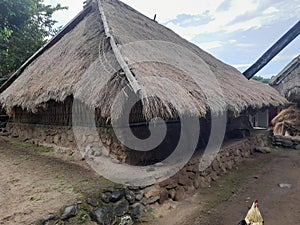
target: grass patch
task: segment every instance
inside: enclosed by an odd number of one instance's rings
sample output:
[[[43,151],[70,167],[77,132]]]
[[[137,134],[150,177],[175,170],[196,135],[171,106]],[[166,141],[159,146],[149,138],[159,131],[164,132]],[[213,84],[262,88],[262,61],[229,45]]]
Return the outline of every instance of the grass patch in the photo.
[[[74,189],[75,193],[79,194],[83,196],[83,198],[87,198],[91,196],[97,196],[101,193],[108,189],[111,189],[116,187],[116,184],[111,181],[104,178],[100,178],[99,180],[83,180],[74,185]]]
[[[211,199],[207,201],[204,207],[199,216],[201,218],[206,216],[214,212],[219,204],[232,201],[238,193],[242,190],[241,187],[242,183],[246,181],[250,176],[254,174],[262,168],[262,165],[252,165],[242,169],[231,171],[227,174],[223,174],[216,182],[212,183],[212,186],[203,190],[203,194],[209,194],[213,196]]]
[[[51,147],[39,146],[32,144],[24,142],[23,142],[16,140],[9,140],[8,143],[14,147],[20,149],[25,150],[29,150],[40,153],[47,153],[52,152],[55,150]]]

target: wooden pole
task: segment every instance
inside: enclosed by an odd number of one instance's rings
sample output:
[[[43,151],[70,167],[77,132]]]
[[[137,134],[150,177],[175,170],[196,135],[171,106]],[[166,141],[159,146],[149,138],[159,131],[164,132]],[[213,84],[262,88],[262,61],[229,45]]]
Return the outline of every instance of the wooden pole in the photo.
[[[300,21],[299,21],[284,35],[264,54],[249,68],[243,73],[246,78],[250,79],[259,71],[266,65],[283,49],[291,42],[300,34]]]
[[[99,10],[104,27],[105,33],[107,38],[109,39],[112,49],[117,60],[122,69],[125,73],[127,79],[130,85],[133,90],[137,95],[141,94],[141,88],[136,79],[132,73],[130,69],[124,59],[117,45],[113,35],[111,33],[109,27],[104,11],[101,0],[98,0],[98,4]]]

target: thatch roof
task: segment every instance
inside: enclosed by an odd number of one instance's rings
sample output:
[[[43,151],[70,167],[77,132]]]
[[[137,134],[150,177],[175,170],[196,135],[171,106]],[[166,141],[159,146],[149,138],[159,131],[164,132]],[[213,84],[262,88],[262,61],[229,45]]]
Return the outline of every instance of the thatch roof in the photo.
[[[72,21],[64,29],[60,34],[51,41],[17,71],[10,81],[0,89],[0,101],[8,111],[17,106],[29,111],[34,111],[39,107],[50,100],[62,102],[69,96],[75,96],[93,108],[100,108],[102,117],[109,117],[111,106],[118,94],[122,92],[139,91],[139,95],[156,94],[147,100],[143,99],[144,113],[148,116],[158,116],[171,117],[175,115],[174,107],[181,114],[204,116],[208,111],[219,112],[228,110],[237,114],[248,109],[258,109],[285,104],[286,100],[280,96],[276,90],[266,85],[253,81],[249,81],[236,69],[223,63],[191,43],[182,38],[169,29],[148,18],[125,4],[117,0],[98,0],[87,7]],[[196,111],[191,108],[192,103],[197,107]],[[169,99],[173,100],[171,105]]]
[[[271,81],[270,80],[270,85],[277,89],[281,95],[285,97],[289,100],[291,101],[300,102],[300,55],[299,55],[291,61],[277,76],[273,77]]]

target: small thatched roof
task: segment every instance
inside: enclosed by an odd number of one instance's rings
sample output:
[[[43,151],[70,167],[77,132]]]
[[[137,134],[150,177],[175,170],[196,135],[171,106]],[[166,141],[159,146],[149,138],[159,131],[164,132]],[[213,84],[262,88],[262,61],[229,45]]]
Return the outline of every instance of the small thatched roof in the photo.
[[[14,107],[21,107],[25,110],[34,111],[43,104],[51,100],[62,102],[69,96],[73,96],[82,100],[89,106],[100,109],[102,117],[108,117],[112,105],[119,93],[127,92],[133,90],[143,96],[152,95],[152,97],[143,100],[144,112],[146,116],[158,116],[171,117],[175,115],[175,107],[179,114],[195,115],[202,117],[209,111],[219,112],[228,110],[236,114],[248,109],[258,109],[285,104],[286,100],[273,88],[255,81],[249,81],[236,69],[223,63],[209,54],[179,36],[169,29],[148,18],[125,4],[117,0],[98,0],[85,8],[74,20],[69,23],[59,35],[52,40],[17,71],[15,75],[1,89],[0,101],[6,109],[10,110]],[[191,109],[191,105],[197,107],[196,111]]]
[[[299,55],[291,61],[277,76],[273,77],[271,81],[270,80],[270,85],[279,91],[280,94],[288,99],[288,100],[296,102],[300,102],[300,55]]]

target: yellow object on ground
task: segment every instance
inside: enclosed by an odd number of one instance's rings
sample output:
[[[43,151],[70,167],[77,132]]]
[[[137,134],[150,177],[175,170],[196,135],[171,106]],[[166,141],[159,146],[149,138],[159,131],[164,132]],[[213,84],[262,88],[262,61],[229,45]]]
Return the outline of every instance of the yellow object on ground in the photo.
[[[245,220],[247,224],[256,225],[263,225],[263,219],[258,207],[258,201],[256,200],[257,201],[253,202],[252,206],[248,212],[246,218],[245,216]]]

